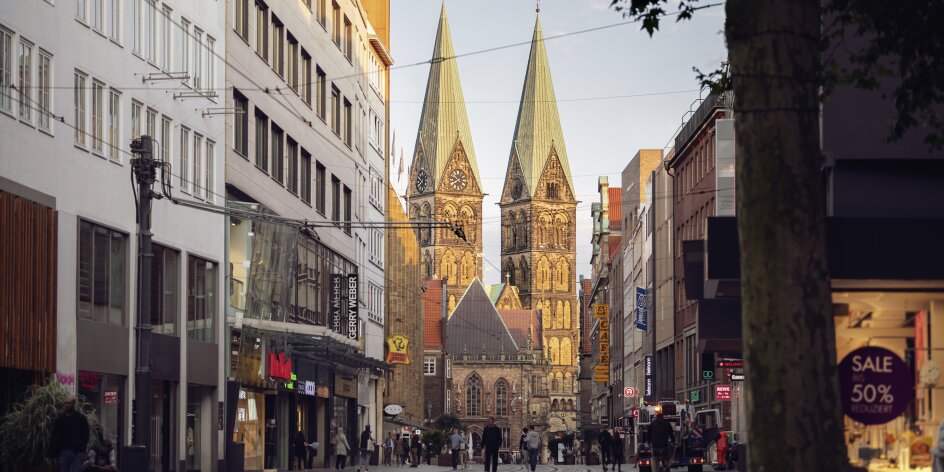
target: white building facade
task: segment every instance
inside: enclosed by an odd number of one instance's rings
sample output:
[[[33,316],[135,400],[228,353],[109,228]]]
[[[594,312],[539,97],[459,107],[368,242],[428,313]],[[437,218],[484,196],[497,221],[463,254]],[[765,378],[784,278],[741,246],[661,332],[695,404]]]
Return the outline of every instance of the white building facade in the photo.
[[[224,118],[212,112],[223,105],[224,2],[194,2],[179,0],[65,0],[24,2],[4,0],[0,6],[0,199],[33,207],[54,216],[51,234],[54,273],[50,292],[40,294],[53,304],[55,341],[54,363],[35,372],[54,376],[62,385],[89,399],[115,446],[132,444],[132,401],[134,396],[137,246],[136,203],[131,187],[130,142],[141,134],[155,138],[155,157],[169,163],[163,178],[176,198],[221,205],[224,191]],[[166,199],[154,201],[152,224],[154,233],[153,296],[151,463],[154,470],[214,470],[222,456],[217,424],[223,393],[223,308],[224,216],[175,205]],[[34,229],[13,218],[19,210],[4,209],[26,235]],[[18,378],[14,370],[3,368],[4,378]]]

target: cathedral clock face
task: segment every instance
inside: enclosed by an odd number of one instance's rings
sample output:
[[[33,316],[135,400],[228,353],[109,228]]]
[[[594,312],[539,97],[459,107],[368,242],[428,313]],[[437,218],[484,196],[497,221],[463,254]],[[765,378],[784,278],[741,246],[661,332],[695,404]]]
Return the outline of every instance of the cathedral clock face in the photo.
[[[421,193],[425,192],[428,187],[428,176],[426,172],[421,170],[417,173],[416,186],[417,191]]]
[[[449,174],[449,183],[452,189],[458,191],[465,189],[468,183],[468,178],[463,170],[456,169]]]
[[[519,179],[515,179],[512,184],[511,193],[512,198],[517,200],[521,197],[523,184]]]

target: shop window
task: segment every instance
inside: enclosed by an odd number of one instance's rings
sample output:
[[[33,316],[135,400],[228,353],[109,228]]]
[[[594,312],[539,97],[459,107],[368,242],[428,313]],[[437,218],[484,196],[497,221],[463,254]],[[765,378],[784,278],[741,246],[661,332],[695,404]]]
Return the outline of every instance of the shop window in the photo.
[[[215,263],[190,255],[188,263],[187,312],[187,332],[190,339],[208,342],[215,342],[214,330],[216,315],[216,267]]]
[[[175,335],[179,302],[179,254],[174,250],[155,244],[153,248],[152,271],[152,286],[151,301],[152,305],[151,318],[152,332],[162,334]]]
[[[95,372],[79,371],[78,394],[85,398],[88,404],[97,414],[104,430],[104,437],[112,442],[113,448],[112,463],[117,463],[117,453],[122,443],[123,410],[125,377]]]
[[[78,317],[95,321],[118,325],[124,324],[127,307],[126,290],[127,284],[126,269],[127,235],[82,220],[79,231],[78,274]]]
[[[239,390],[236,414],[236,425],[233,440],[244,444],[244,462],[245,469],[263,470],[264,444],[265,395],[249,390]]]
[[[185,441],[187,470],[192,471],[197,470],[201,470],[202,440],[203,431],[206,426],[202,412],[202,406],[201,402],[206,395],[206,388],[196,387],[190,386],[187,391],[187,404]]]

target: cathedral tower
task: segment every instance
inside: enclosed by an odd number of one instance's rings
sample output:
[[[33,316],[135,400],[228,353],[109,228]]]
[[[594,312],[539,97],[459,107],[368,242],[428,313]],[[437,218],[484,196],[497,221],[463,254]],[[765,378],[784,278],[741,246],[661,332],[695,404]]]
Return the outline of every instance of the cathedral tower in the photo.
[[[519,110],[500,202],[502,227],[501,261],[503,273],[513,285],[518,285],[523,306],[541,310],[545,351],[552,367],[548,380],[552,401],[549,423],[551,431],[575,427],[576,415],[567,406],[575,403],[579,330],[579,310],[575,287],[575,224],[577,203],[539,17],[536,21]]]
[[[443,4],[433,51],[423,108],[416,140],[407,197],[411,219],[456,222],[462,225],[465,241],[448,229],[419,229],[422,277],[446,279],[450,311],[474,279],[482,277],[481,255],[482,249],[482,208],[483,194],[448,21]]]

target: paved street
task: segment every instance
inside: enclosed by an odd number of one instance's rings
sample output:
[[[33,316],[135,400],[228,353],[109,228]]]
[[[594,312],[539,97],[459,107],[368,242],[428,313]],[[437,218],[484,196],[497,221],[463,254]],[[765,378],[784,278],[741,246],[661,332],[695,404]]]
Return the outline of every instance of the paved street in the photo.
[[[538,465],[537,472],[602,472],[602,466],[568,465]],[[453,470],[448,466],[429,466],[424,464],[415,469],[411,469],[408,467],[400,467],[372,466],[369,472],[408,472],[412,470],[415,472],[447,472]],[[499,472],[527,472],[528,468],[524,465],[501,465],[497,468]],[[466,471],[477,472],[483,471],[483,466],[479,464],[470,465]],[[622,471],[637,471],[638,469],[628,464],[623,466]],[[343,470],[350,472],[358,472],[357,466],[350,466]],[[334,469],[312,469],[318,472],[329,472]],[[706,467],[704,471],[713,471],[712,467]],[[686,469],[674,469],[680,471]]]

